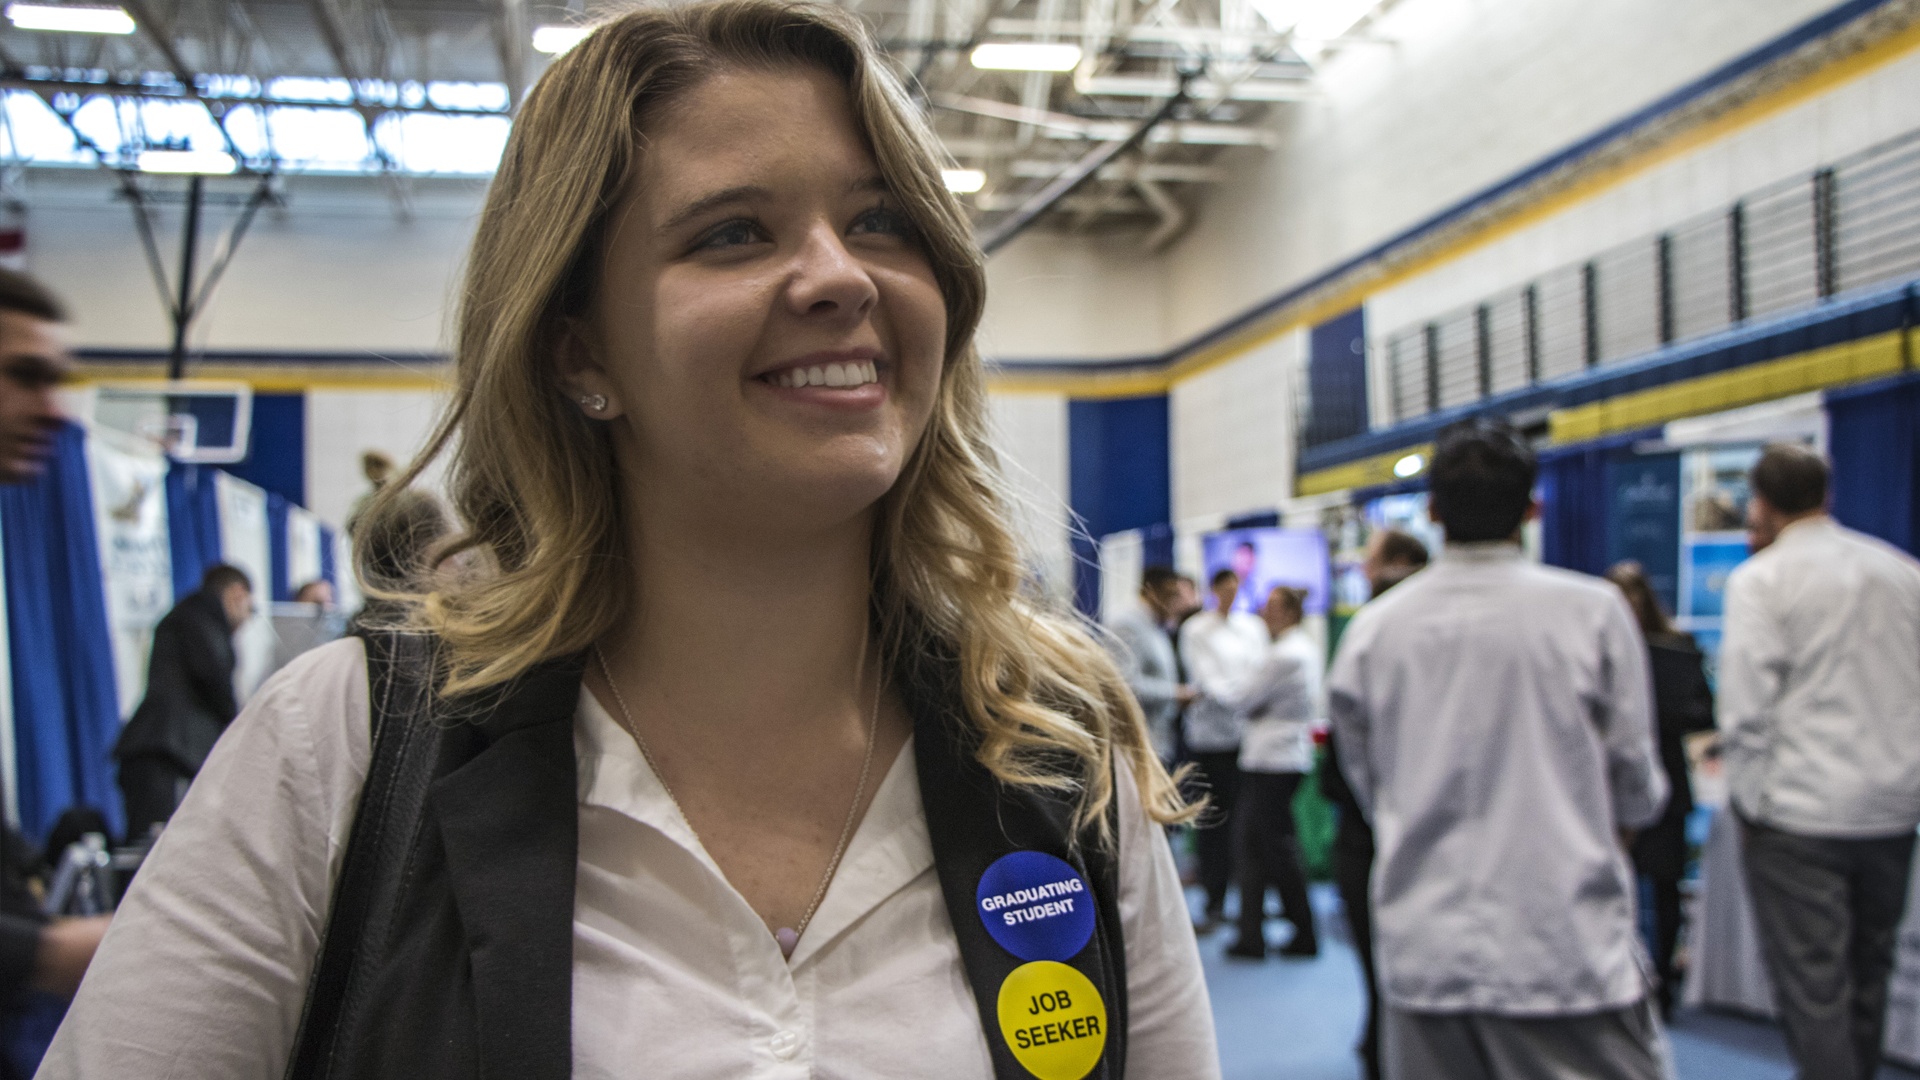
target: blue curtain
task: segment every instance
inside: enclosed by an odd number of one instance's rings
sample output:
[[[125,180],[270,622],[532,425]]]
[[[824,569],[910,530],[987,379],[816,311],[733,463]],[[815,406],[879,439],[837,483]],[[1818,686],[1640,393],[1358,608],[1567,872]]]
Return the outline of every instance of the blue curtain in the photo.
[[[0,488],[0,522],[4,523],[5,569],[20,813],[24,831],[39,839],[65,809],[80,804],[104,811],[117,834],[125,825],[109,755],[120,724],[110,633],[82,429],[69,424],[58,436],[56,452],[45,473],[34,482]]]
[[[174,589],[176,601],[196,591],[206,569],[220,562],[222,557],[217,490],[215,484],[216,470],[192,464],[172,463],[166,476],[166,492]]]
[[[268,533],[270,554],[270,595],[274,601],[291,601],[293,597],[293,586],[290,580],[291,576],[288,529],[289,523],[289,501],[277,493],[267,492]]]
[[[1539,464],[1539,489],[1542,506],[1542,552],[1545,563],[1592,574],[1601,574],[1606,568],[1607,513],[1607,465],[1610,449],[1594,446],[1542,455]]]
[[[335,547],[337,541],[335,531],[330,527],[323,524],[319,527],[320,537],[320,555],[321,577],[333,585],[337,591],[339,586]]]
[[[1833,514],[1842,523],[1915,553],[1920,538],[1920,499],[1916,499],[1916,477],[1920,477],[1920,439],[1915,436],[1920,415],[1920,382],[1910,376],[1828,394]]]

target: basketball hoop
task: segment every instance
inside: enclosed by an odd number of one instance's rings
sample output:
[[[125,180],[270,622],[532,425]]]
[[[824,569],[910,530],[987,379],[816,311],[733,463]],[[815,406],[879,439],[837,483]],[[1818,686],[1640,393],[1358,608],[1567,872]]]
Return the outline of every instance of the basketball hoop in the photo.
[[[245,459],[250,443],[252,388],[246,383],[215,380],[138,380],[95,384],[91,419],[95,426],[121,432],[154,446],[174,461],[229,465]]]

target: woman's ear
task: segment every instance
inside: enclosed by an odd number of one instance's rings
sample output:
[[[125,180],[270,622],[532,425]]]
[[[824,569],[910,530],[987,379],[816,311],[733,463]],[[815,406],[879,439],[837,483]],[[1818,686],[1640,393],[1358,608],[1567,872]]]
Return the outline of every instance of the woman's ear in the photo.
[[[557,382],[561,390],[589,419],[610,420],[623,414],[624,410],[615,384],[598,361],[588,328],[577,319],[568,318],[561,336],[555,366]]]

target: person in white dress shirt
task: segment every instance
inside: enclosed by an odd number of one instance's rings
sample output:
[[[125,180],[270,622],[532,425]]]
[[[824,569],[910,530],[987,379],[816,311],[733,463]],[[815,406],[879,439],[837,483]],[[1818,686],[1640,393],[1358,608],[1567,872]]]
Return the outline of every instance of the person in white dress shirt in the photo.
[[[1232,828],[1239,785],[1239,757],[1244,719],[1233,702],[1243,680],[1259,662],[1268,647],[1269,635],[1259,616],[1233,608],[1242,582],[1232,569],[1220,569],[1208,581],[1213,606],[1195,614],[1182,625],[1179,636],[1180,655],[1196,695],[1183,713],[1184,739],[1189,760],[1195,765],[1191,782],[1208,793],[1209,807],[1195,830],[1195,848],[1206,899],[1200,932],[1210,932],[1222,925],[1226,897],[1235,873]]]
[[[1322,648],[1303,626],[1307,590],[1276,585],[1262,607],[1261,617],[1273,640],[1262,659],[1240,686],[1232,701],[1245,719],[1239,760],[1240,787],[1233,825],[1240,900],[1237,939],[1226,948],[1226,956],[1260,960],[1268,953],[1264,933],[1266,895],[1270,887],[1279,893],[1283,917],[1293,925],[1293,935],[1279,950],[1284,958],[1310,958],[1318,955],[1317,933],[1293,808],[1294,797],[1314,765],[1313,728],[1319,713],[1323,670]]]
[[[1509,425],[1482,419],[1443,431],[1430,467],[1431,512],[1446,532],[1441,558],[1359,611],[1344,633],[1328,682],[1329,712],[1347,778],[1378,837],[1373,886],[1376,961],[1384,1005],[1382,1057],[1388,1080],[1669,1080],[1672,1074],[1635,921],[1637,886],[1620,835],[1658,819],[1667,794],[1653,733],[1653,697],[1644,642],[1622,595],[1605,580],[1529,563],[1518,542],[1522,524],[1534,511],[1535,455]]]
[[[377,912],[459,943],[455,964],[418,974],[396,959],[364,998],[369,1028],[432,1076],[747,1078],[1004,1077],[1012,1027],[989,1031],[944,889],[940,866],[922,800],[929,729],[908,708],[899,671],[932,664],[950,676],[952,734],[974,776],[1028,801],[1067,788],[1076,829],[1112,855],[1126,974],[1127,1076],[1208,1080],[1220,1075],[1206,989],[1164,829],[1187,813],[1110,658],[1070,616],[1031,601],[986,432],[984,375],[974,344],[986,279],[963,209],[942,185],[937,142],[859,20],[836,7],[775,0],[714,0],[634,9],[601,25],[546,71],[521,106],[466,263],[448,418],[427,451],[367,509],[375,519],[443,453],[460,526],[407,606],[404,628],[436,648],[432,701],[489,693],[559,715],[501,731],[456,713],[445,747],[493,741],[429,790],[420,867],[467,866],[500,902],[454,906],[408,879],[405,903]],[[303,1004],[372,754],[367,646],[352,638],[305,654],[263,688],[223,739],[135,882],[47,1058],[43,1078],[281,1077],[301,1034]],[[520,914],[524,883],[487,855],[498,848],[550,878],[572,903],[556,934]],[[538,994],[463,998],[471,987],[512,984],[517,965],[560,974]],[[513,800],[550,790],[562,777],[559,820],[526,818]],[[559,1009],[559,1032],[517,1040],[525,1015]],[[1048,1006],[1087,1008],[1086,994],[1059,989]],[[417,1012],[380,1011],[386,994],[421,1003]],[[358,1075],[394,1073],[392,1057]]]
[[[1717,712],[1733,806],[1742,823],[1744,866],[1762,948],[1790,1049],[1805,1080],[1871,1080],[1879,1065],[1888,991],[1920,817],[1920,565],[1898,548],[1841,526],[1827,514],[1828,465],[1801,445],[1767,447],[1750,474],[1749,533],[1754,555],[1734,570],[1727,584]]]

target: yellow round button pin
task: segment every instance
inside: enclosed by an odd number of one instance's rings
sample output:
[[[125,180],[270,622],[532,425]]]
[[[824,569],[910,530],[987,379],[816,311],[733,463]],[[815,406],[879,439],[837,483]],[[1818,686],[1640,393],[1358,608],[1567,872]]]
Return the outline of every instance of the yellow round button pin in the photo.
[[[1107,1032],[1107,1016],[1103,1001],[1091,981],[1074,967],[1054,961],[1034,961],[1016,968],[1003,983],[998,996],[998,1017],[1004,1037],[1019,1063],[1040,1080],[1081,1080],[1093,1070],[1104,1048]]]

